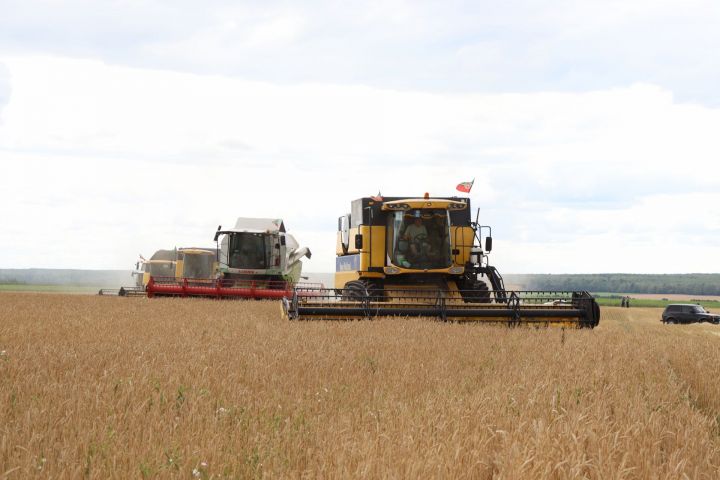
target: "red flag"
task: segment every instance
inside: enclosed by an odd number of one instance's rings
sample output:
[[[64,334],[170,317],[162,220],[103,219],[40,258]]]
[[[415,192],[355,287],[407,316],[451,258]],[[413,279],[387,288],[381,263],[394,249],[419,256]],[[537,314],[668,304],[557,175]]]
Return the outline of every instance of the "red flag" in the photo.
[[[474,183],[474,179],[470,182],[463,182],[457,185],[456,189],[462,192],[469,193]]]

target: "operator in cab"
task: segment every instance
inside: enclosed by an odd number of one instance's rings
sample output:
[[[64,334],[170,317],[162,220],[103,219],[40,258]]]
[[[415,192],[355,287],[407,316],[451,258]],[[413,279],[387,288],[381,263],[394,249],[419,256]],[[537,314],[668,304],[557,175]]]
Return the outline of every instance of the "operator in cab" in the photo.
[[[430,254],[430,244],[428,241],[428,232],[427,227],[424,225],[422,217],[418,214],[421,213],[417,211],[412,223],[405,228],[404,238],[408,241],[409,244],[411,256],[416,258],[422,255]]]

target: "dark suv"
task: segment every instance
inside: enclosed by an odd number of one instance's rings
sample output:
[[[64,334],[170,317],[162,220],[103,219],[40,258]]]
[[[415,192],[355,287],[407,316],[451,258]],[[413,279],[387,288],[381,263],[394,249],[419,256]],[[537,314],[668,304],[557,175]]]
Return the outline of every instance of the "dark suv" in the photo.
[[[662,315],[662,322],[666,324],[686,323],[705,322],[716,324],[720,324],[720,316],[712,314],[704,309],[702,306],[694,304],[670,304],[665,309]]]

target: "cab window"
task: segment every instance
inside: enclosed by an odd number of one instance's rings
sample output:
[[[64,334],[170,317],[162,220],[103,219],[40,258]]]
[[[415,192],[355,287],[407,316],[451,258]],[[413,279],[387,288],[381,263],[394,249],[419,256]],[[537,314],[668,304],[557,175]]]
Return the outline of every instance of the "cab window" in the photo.
[[[243,232],[241,233],[235,233],[230,235],[228,257],[228,265],[230,268],[251,269],[267,269],[269,262],[269,254],[268,243],[265,235],[258,233]]]
[[[449,216],[447,210],[437,209],[411,209],[406,211],[398,211],[388,216],[389,248],[389,255],[392,263],[399,267],[411,269],[438,269],[451,267],[451,248],[449,238]]]

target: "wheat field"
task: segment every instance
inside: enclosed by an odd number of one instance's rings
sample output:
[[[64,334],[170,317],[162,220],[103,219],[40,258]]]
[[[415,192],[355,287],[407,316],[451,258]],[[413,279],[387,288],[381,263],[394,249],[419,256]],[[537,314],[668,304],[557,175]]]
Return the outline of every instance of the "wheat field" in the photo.
[[[720,380],[716,373],[720,358],[720,327],[707,325],[662,326],[658,309],[604,308],[600,326],[591,332],[452,324],[414,319],[387,319],[357,322],[288,322],[281,319],[277,302],[107,298],[75,295],[0,293],[0,478],[384,478],[614,478],[720,478]]]

